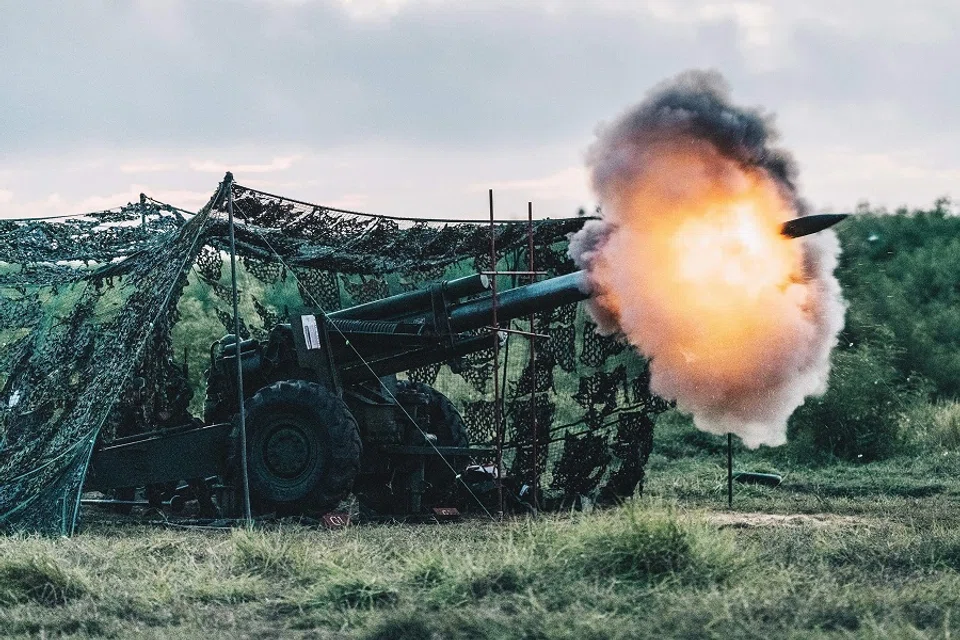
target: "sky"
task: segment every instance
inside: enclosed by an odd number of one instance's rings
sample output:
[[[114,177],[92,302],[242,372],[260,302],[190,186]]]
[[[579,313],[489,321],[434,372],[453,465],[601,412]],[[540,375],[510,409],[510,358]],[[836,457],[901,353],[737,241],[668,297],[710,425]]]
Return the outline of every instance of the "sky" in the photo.
[[[864,199],[875,206],[927,207],[939,196],[960,196],[960,82],[960,3],[953,0],[781,0],[722,2],[686,0],[91,0],[81,2],[0,0],[0,218],[77,214],[135,202],[141,193],[192,211],[204,205],[228,169],[242,185],[325,205],[389,215],[468,218],[487,216],[487,189],[494,188],[498,217],[522,217],[530,200],[537,217],[561,217],[594,206],[584,159],[599,126],[641,100],[653,85],[689,68],[717,69],[728,79],[735,101],[774,113],[783,144],[800,164],[800,192],[817,211],[849,211]]]

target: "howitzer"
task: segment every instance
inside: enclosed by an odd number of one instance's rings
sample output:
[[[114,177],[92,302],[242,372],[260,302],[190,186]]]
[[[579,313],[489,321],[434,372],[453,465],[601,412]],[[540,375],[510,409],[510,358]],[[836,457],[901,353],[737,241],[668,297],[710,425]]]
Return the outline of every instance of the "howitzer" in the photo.
[[[461,357],[488,348],[501,336],[491,327],[495,303],[499,323],[588,298],[583,272],[579,272],[503,291],[493,298],[486,275],[468,276],[326,314],[309,311],[293,313],[288,322],[273,327],[267,340],[240,340],[230,334],[211,346],[204,422],[118,439],[96,450],[87,479],[87,489],[100,491],[147,486],[157,501],[180,504],[188,494],[227,515],[236,515],[240,486],[236,375],[238,357],[242,371],[251,503],[256,513],[298,514],[327,512],[353,491],[364,508],[379,514],[414,514],[438,507],[457,505],[458,486],[472,476],[464,471],[471,462],[489,460],[494,450],[488,446],[471,446],[463,420],[449,399],[428,385],[398,379],[396,374],[430,364],[447,362],[456,370]],[[487,486],[494,477],[474,470],[473,477]]]
[[[471,446],[463,420],[447,397],[425,384],[398,380],[396,374],[432,364],[448,362],[455,370],[461,357],[490,347],[500,334],[491,326],[495,307],[498,323],[587,299],[589,295],[585,272],[577,272],[491,294],[487,276],[475,274],[327,314],[313,310],[293,314],[287,323],[273,327],[267,341],[241,340],[230,334],[211,346],[204,421],[115,440],[96,449],[86,483],[87,489],[106,490],[149,486],[157,500],[182,503],[187,493],[223,515],[236,515],[240,485],[240,450],[237,370],[242,372],[250,496],[255,513],[297,514],[327,512],[353,491],[363,507],[378,514],[409,514],[456,503],[456,490],[471,475],[463,472],[469,462],[491,456],[492,448]],[[785,223],[780,232],[790,239],[814,233],[839,221],[844,216],[810,216]],[[497,474],[473,473],[487,487]]]

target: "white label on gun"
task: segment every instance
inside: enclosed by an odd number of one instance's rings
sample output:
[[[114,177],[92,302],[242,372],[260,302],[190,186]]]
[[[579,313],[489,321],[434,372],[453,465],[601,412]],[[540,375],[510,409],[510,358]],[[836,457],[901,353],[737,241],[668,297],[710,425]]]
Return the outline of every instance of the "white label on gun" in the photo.
[[[319,350],[321,346],[316,318],[314,315],[302,315],[301,318],[304,337],[307,350]]]

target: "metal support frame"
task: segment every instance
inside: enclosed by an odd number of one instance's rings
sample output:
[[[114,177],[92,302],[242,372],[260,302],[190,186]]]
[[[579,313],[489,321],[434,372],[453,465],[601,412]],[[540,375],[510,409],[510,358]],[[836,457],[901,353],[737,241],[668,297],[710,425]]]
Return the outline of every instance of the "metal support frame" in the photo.
[[[532,423],[531,427],[532,435],[532,469],[531,484],[532,504],[534,516],[539,512],[539,501],[538,497],[539,481],[538,458],[539,458],[538,439],[537,390],[537,374],[536,343],[539,336],[536,331],[535,322],[535,314],[531,313],[529,317],[530,329],[530,361],[531,383],[530,412]],[[528,202],[527,230],[528,234],[528,266],[531,274],[538,274],[535,270],[535,261],[533,233],[533,211],[532,202]],[[536,275],[530,275],[532,279]]]
[[[525,331],[500,327],[498,315],[498,291],[497,280],[498,276],[528,277],[531,281],[539,276],[547,275],[547,271],[537,271],[535,267],[535,256],[533,230],[533,207],[530,201],[527,206],[528,270],[517,270],[516,265],[513,270],[498,270],[498,259],[496,245],[496,223],[492,188],[489,192],[490,268],[480,273],[491,276],[492,323],[486,329],[498,333],[516,334],[528,338],[530,342],[530,368],[532,379],[530,398],[532,445],[531,457],[532,461],[531,477],[532,509],[535,516],[539,510],[539,484],[538,463],[539,451],[537,414],[536,365],[536,338],[548,338],[549,336],[536,333],[535,313],[529,313],[530,331]],[[493,374],[494,396],[494,417],[496,428],[496,465],[498,474],[502,477],[503,471],[503,449],[505,438],[505,426],[502,422],[502,404],[505,392],[500,383],[500,367],[499,340],[494,340],[494,363]],[[504,503],[502,483],[498,486],[500,514],[504,512]],[[504,371],[504,388],[508,372]]]
[[[227,194],[227,203],[230,251],[232,300],[234,323],[234,331],[237,346],[236,365],[236,382],[238,401],[238,417],[240,441],[241,478],[242,484],[244,519],[248,524],[252,524],[252,517],[250,500],[245,412],[244,393],[242,371],[242,359],[239,346],[241,338],[240,333],[240,320],[238,308],[238,293],[236,259],[235,225],[233,211],[233,176],[231,172],[227,172],[224,179],[224,184]]]
[[[499,336],[495,332],[493,342],[494,358],[493,378],[494,394],[494,418],[496,433],[496,466],[498,481],[498,509],[501,518],[505,510],[502,479],[503,475],[503,447],[505,435],[501,417],[501,396],[499,374]],[[490,241],[490,257],[491,269],[494,274],[491,279],[492,311],[492,327],[494,331],[499,331],[498,309],[498,285],[496,272],[498,263],[497,254],[494,203],[494,193],[492,188],[488,190],[489,209]]]
[[[534,422],[530,426],[533,436],[533,442],[531,456],[533,463],[533,473],[530,480],[531,484],[530,490],[532,497],[533,511],[534,515],[540,512],[540,472],[539,468],[540,456],[540,447],[537,420],[537,338],[542,336],[537,333],[536,320],[536,314],[530,313],[530,419]],[[531,280],[542,272],[537,272],[534,258],[533,235],[533,202],[527,202],[527,251],[531,276]]]

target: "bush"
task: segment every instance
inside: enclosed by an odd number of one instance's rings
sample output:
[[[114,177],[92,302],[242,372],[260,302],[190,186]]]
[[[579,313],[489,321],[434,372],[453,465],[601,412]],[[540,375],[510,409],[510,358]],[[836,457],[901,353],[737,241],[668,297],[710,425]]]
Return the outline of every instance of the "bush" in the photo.
[[[895,367],[896,350],[890,346],[872,342],[865,342],[852,347],[838,348],[833,355],[829,388],[824,396],[810,399],[792,415],[788,431],[793,450],[807,454],[819,454],[852,461],[866,462],[884,458],[897,453],[906,441],[900,424],[924,397],[922,385],[917,379],[903,379]]]
[[[946,450],[960,450],[960,402],[948,401],[949,402],[926,403],[919,404],[904,420],[904,426],[908,431],[908,435],[913,442],[921,447]]]
[[[722,455],[726,449],[726,438],[698,430],[694,425],[692,417],[682,414],[678,409],[670,409],[656,417],[654,436],[654,452],[667,458],[673,460],[706,454],[718,456]]]
[[[853,314],[867,315],[890,331],[890,339],[899,347],[894,362],[904,377],[915,371],[931,381],[934,390],[943,398],[960,398],[960,305],[960,290],[956,285],[960,277],[960,217],[951,214],[950,203],[942,198],[928,211],[899,211],[894,215],[879,211],[862,211],[836,228],[844,250],[837,273]]]

